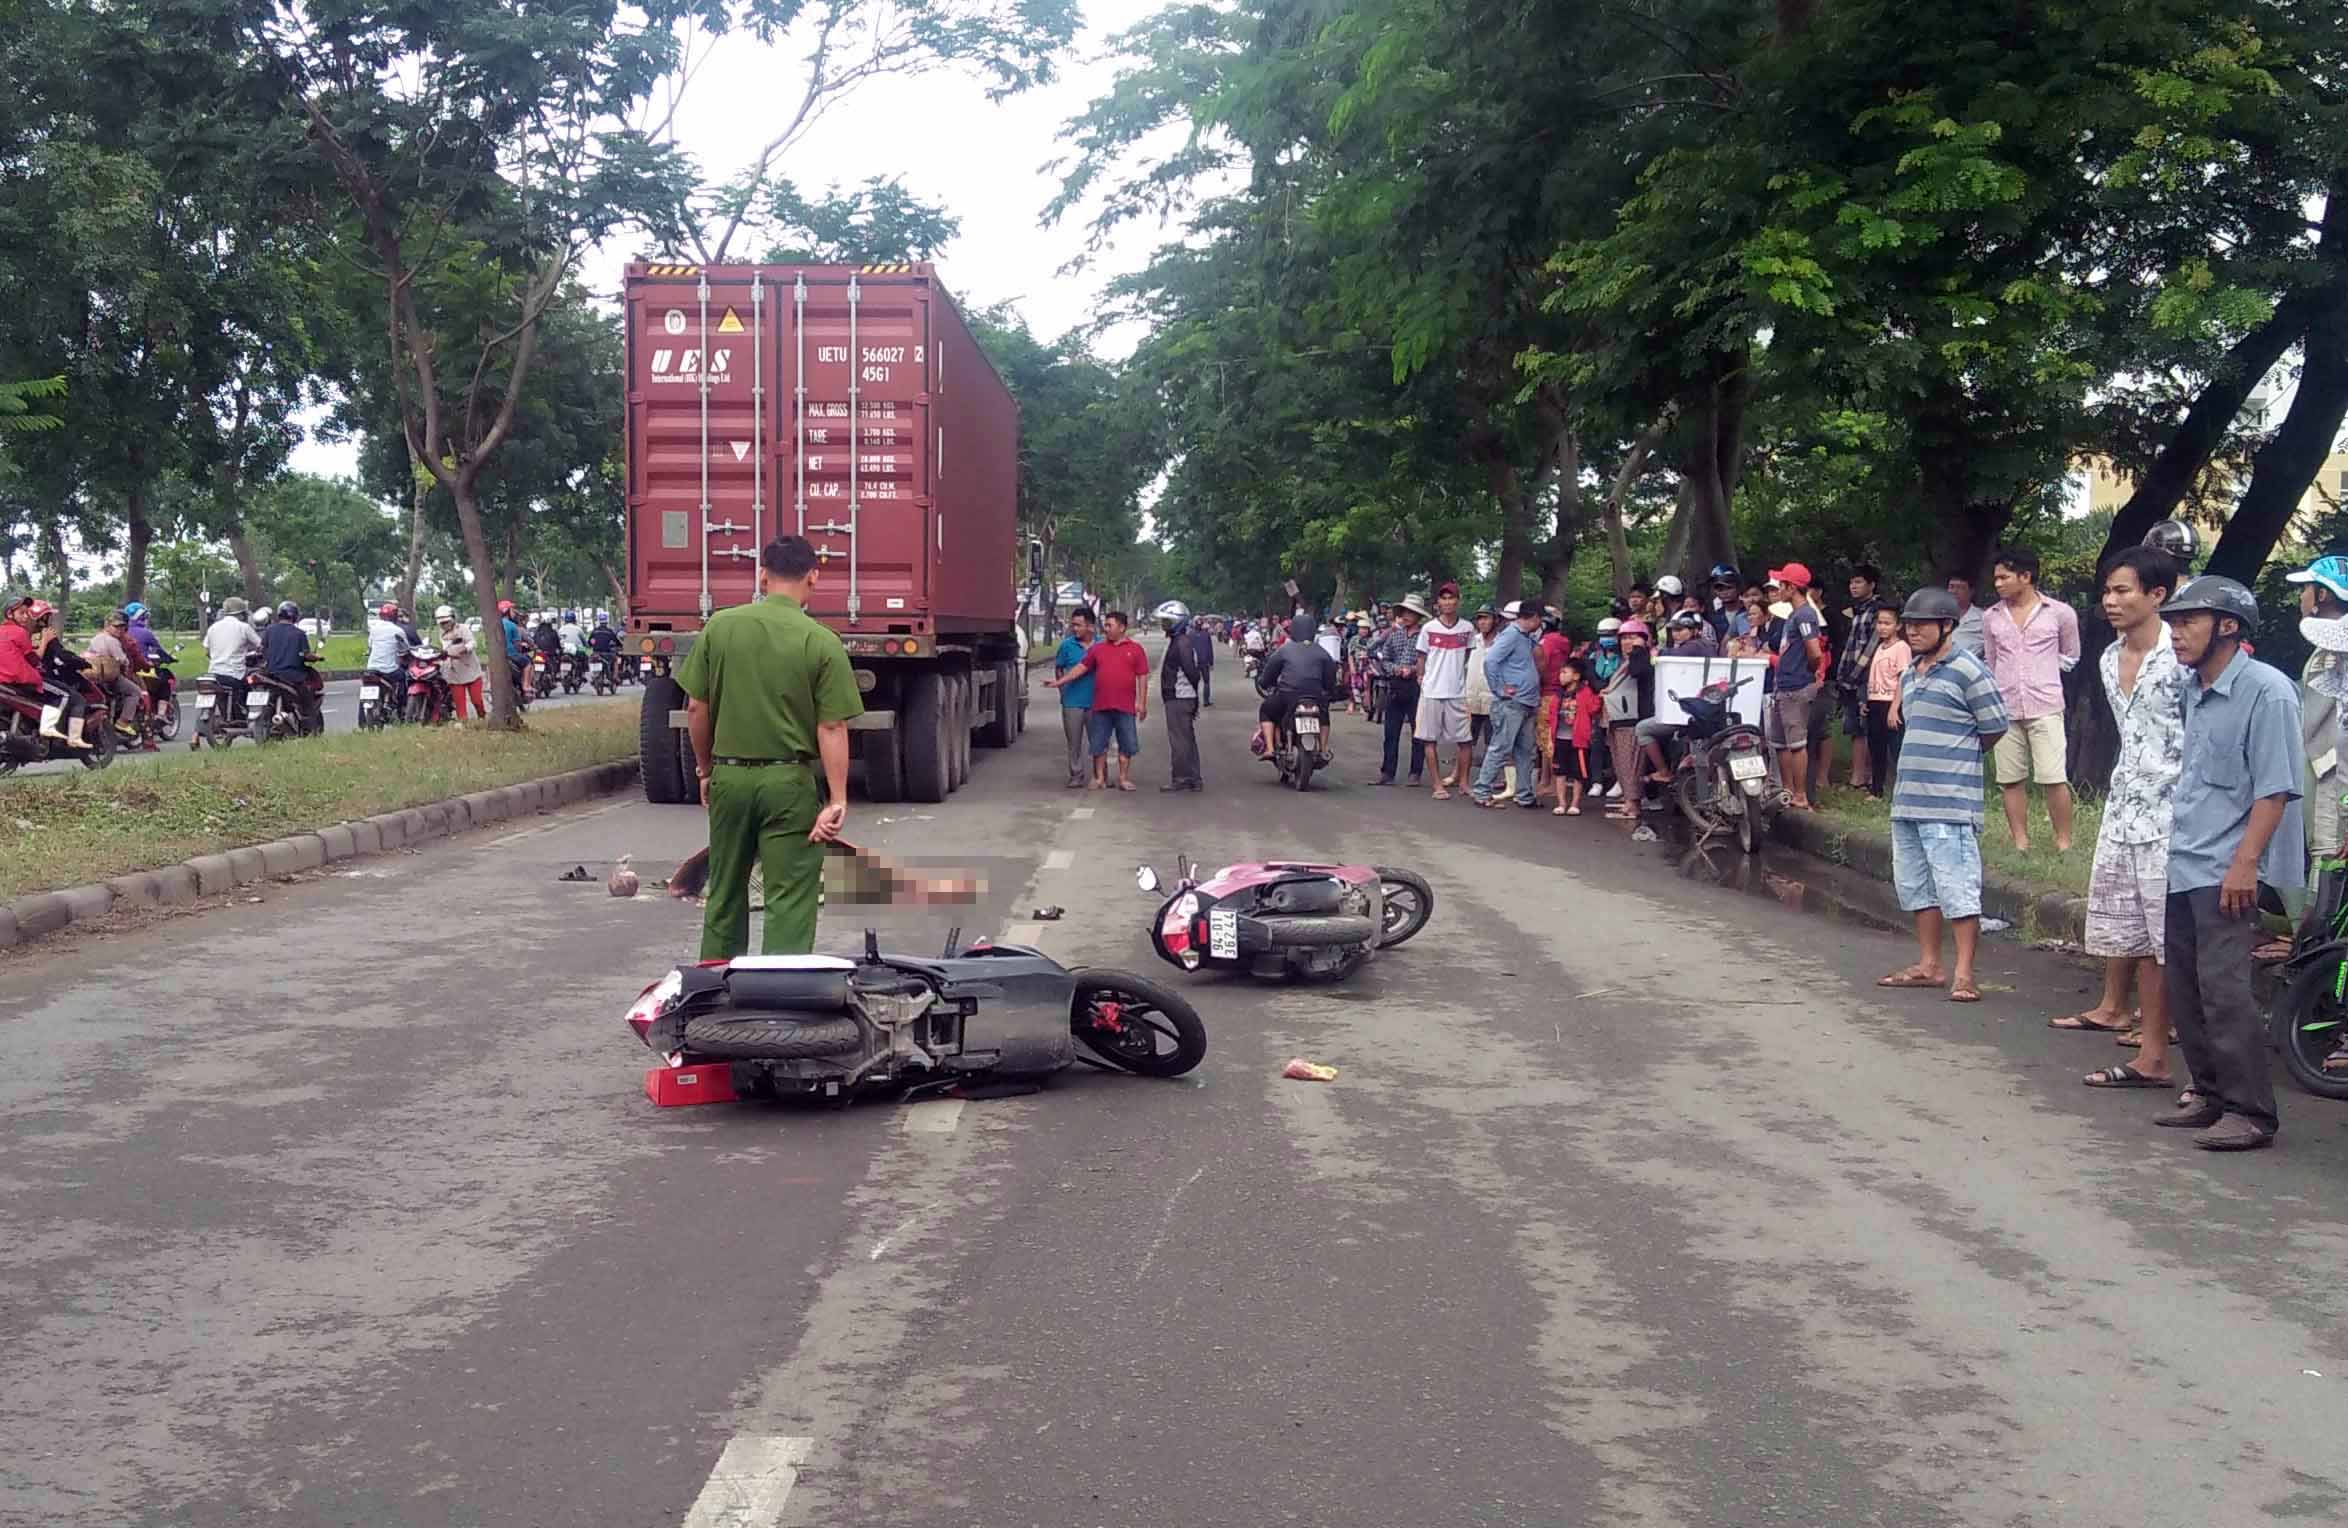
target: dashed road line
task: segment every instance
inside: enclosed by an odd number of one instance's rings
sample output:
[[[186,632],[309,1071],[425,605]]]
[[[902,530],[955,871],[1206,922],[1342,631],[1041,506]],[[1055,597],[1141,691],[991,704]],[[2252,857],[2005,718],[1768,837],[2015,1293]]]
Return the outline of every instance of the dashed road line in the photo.
[[[909,1133],[948,1133],[956,1129],[965,1102],[961,1100],[939,1100],[912,1104],[905,1107],[902,1114],[903,1128]]]
[[[1071,820],[1082,821],[1089,820],[1094,817],[1096,809],[1088,806],[1071,809]]]
[[[683,1519],[682,1528],[771,1528],[779,1522],[797,1478],[798,1470],[813,1445],[812,1437],[755,1435],[729,1439],[703,1488]]]
[[[1074,854],[1067,850],[1054,850],[1047,854],[1041,867],[1046,871],[1063,871],[1072,868],[1074,864]]]

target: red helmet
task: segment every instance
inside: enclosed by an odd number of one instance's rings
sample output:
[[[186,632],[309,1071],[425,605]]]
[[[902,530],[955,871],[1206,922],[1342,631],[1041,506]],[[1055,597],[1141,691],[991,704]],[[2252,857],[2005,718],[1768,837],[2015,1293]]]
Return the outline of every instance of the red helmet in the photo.
[[[387,620],[394,619],[398,616],[399,608],[396,603],[386,602],[379,607],[378,615]]]
[[[29,619],[38,622],[54,614],[54,607],[47,602],[37,598],[31,598],[23,601],[22,608]]]
[[[498,601],[497,610],[500,615],[511,615],[515,609],[511,599]]]

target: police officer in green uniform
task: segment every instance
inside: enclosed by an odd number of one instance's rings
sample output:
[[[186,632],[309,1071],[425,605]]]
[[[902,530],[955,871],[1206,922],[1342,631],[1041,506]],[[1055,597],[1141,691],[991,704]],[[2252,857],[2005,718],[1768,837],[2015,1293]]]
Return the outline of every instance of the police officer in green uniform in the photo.
[[[765,892],[764,954],[806,953],[813,950],[825,844],[839,837],[844,825],[849,753],[848,722],[864,710],[849,658],[839,637],[807,615],[804,605],[818,578],[816,553],[806,538],[784,535],[762,553],[761,600],[714,613],[676,673],[688,698],[688,723],[709,823],[709,878],[701,959],[731,959],[748,948],[748,877],[754,862],[762,868]],[[825,793],[819,797],[816,766],[821,763]]]

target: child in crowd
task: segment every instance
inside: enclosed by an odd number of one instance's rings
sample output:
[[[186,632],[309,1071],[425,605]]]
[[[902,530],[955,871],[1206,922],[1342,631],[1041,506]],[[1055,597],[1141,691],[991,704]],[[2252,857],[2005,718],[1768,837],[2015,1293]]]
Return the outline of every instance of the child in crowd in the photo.
[[[1869,758],[1875,763],[1868,788],[1877,798],[1883,798],[1896,769],[1901,733],[1897,710],[1901,676],[1911,662],[1912,652],[1900,634],[1899,611],[1888,603],[1878,608],[1875,617],[1878,645],[1867,671],[1866,698],[1866,727]]]
[[[1561,692],[1555,720],[1554,816],[1580,815],[1583,792],[1592,779],[1592,750],[1604,703],[1591,679],[1589,661],[1582,657],[1569,660],[1561,671]]]

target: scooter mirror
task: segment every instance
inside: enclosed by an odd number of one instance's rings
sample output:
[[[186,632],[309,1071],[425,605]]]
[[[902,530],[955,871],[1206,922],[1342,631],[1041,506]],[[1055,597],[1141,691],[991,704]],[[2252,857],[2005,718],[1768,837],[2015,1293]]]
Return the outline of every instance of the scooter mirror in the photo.
[[[1140,891],[1147,893],[1156,893],[1160,888],[1161,883],[1157,872],[1151,866],[1143,865],[1137,867],[1136,882]]]

